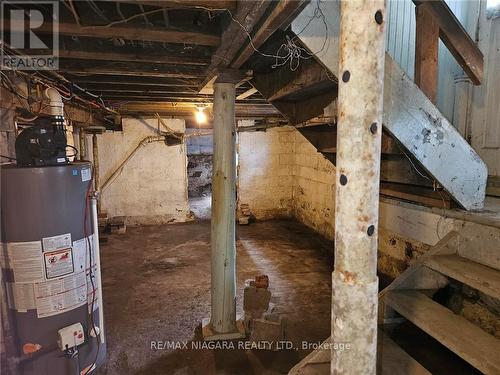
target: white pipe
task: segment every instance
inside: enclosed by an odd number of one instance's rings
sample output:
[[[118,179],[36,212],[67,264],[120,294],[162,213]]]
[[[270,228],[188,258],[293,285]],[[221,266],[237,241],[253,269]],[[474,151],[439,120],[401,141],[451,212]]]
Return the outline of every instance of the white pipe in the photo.
[[[50,87],[45,90],[45,95],[49,100],[49,104],[52,117],[53,116],[64,116],[64,105],[62,101],[62,98],[58,90]]]
[[[96,197],[91,197],[91,212],[92,216],[93,236],[93,244],[95,260],[97,267],[98,299],[99,321],[99,330],[101,342],[103,345],[105,342],[104,318],[103,305],[103,300],[102,285],[101,276],[100,253],[99,243],[98,224],[97,205],[97,201]],[[93,311],[93,306],[91,308]]]

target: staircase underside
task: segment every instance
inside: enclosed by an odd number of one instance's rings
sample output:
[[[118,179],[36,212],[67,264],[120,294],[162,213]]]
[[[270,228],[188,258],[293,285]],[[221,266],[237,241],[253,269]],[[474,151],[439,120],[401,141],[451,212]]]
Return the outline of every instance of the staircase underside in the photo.
[[[394,138],[404,151],[394,153],[382,151],[382,180],[393,182],[402,182],[422,186],[431,186],[434,179],[446,190],[459,205],[468,210],[478,210],[483,208],[487,176],[487,169],[485,163],[427,97],[398,66],[386,52],[385,65],[383,128],[389,136]],[[288,36],[303,44],[308,50],[315,54],[314,58],[300,60],[300,66],[293,72],[288,65],[263,74],[258,74],[252,83],[268,100],[294,124],[299,124],[319,115],[327,123],[334,124],[336,115],[335,101],[337,94],[340,8],[337,1],[311,2],[295,19],[290,26],[292,34]],[[334,138],[327,147],[315,145],[329,160],[335,163]],[[286,39],[284,33],[268,43],[269,52],[275,52]],[[397,181],[401,173],[410,177],[410,181]],[[315,16],[319,5],[326,19]],[[330,137],[335,137],[335,129],[331,127]],[[306,129],[302,127],[301,132],[308,138]],[[415,171],[413,163],[418,166],[419,171]],[[258,73],[259,66],[254,67]],[[398,171],[403,168],[409,171]]]

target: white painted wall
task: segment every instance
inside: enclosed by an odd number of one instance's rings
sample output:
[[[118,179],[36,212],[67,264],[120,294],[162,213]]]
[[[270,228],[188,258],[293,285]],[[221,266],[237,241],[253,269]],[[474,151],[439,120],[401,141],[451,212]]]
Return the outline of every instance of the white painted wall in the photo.
[[[189,212],[187,193],[187,162],[185,145],[167,146],[162,142],[155,142],[140,148],[110,186],[102,192],[102,210],[106,211],[109,217],[120,216],[127,216],[127,223],[145,225],[187,221]],[[100,173],[101,186],[113,172],[142,139],[148,136],[155,135],[158,127],[157,119],[146,119],[124,118],[122,132],[107,132],[98,136]],[[184,120],[174,119],[164,119],[167,125],[175,131],[184,132],[185,127]]]

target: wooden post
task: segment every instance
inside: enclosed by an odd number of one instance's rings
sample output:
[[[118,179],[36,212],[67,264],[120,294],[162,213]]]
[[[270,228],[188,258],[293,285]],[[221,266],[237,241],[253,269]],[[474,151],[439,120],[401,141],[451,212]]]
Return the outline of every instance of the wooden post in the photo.
[[[336,195],[335,214],[335,264],[332,276],[331,365],[331,374],[353,374],[376,375],[378,283],[377,272],[377,254],[380,169],[384,79],[385,43],[385,0],[358,0],[353,1],[341,1],[339,67],[340,77],[339,82],[337,146]],[[338,344],[350,345],[348,350],[336,350]],[[330,70],[334,72],[336,67],[331,65]]]
[[[438,76],[438,58],[439,36],[439,25],[427,8],[426,3],[422,3],[416,6],[416,34],[415,57],[415,72],[414,81],[434,104],[437,98]]]
[[[236,134],[235,111],[235,83],[218,78],[214,85],[214,129],[213,133],[214,139],[212,190],[211,243],[211,314],[210,321],[204,320],[203,327],[203,335],[205,340],[219,340],[239,338],[244,337],[244,329],[241,323],[236,321],[236,254],[235,231],[236,193]]]

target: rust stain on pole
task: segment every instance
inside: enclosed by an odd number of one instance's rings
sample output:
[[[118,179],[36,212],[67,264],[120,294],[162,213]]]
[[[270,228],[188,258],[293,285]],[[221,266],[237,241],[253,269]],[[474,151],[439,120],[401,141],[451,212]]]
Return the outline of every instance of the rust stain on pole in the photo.
[[[340,51],[339,112],[337,136],[337,158],[335,228],[335,267],[332,277],[332,343],[350,343],[350,349],[343,351],[332,350],[331,374],[376,374],[376,359],[378,284],[376,270],[380,161],[383,100],[385,5],[384,0],[341,1]]]

